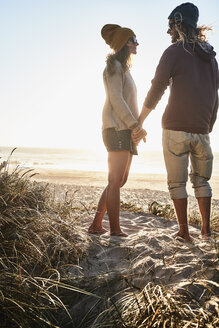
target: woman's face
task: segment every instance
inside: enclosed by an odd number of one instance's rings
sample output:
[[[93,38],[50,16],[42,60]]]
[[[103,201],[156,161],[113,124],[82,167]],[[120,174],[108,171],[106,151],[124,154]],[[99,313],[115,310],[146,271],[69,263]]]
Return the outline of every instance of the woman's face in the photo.
[[[130,54],[137,54],[137,47],[139,44],[137,41],[136,37],[134,36],[132,37],[128,40],[127,45],[129,48]]]

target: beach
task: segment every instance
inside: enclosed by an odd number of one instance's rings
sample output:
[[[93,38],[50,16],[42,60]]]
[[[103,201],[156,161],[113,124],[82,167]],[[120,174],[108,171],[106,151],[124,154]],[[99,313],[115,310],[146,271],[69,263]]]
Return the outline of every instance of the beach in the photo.
[[[86,186],[103,187],[107,185],[107,173],[102,171],[94,171],[70,170],[65,170],[42,168],[35,169],[37,174],[34,178],[35,180],[58,184],[77,185]],[[126,184],[122,189],[142,189],[142,191],[146,189],[168,192],[167,184],[166,179],[166,174],[142,173],[137,173],[131,172],[129,176],[128,180]],[[219,176],[212,176],[210,183],[212,188],[213,194],[213,199],[219,199]],[[187,188],[188,194],[192,196],[194,195],[192,186],[188,181]]]
[[[166,323],[170,318],[174,323],[177,303],[180,314],[180,322],[185,321],[182,325],[175,325],[175,327],[192,327],[190,320],[197,326],[200,321],[207,323],[209,328],[216,328],[218,323],[219,308],[218,253],[218,232],[207,239],[201,239],[200,225],[188,223],[192,242],[186,242],[179,238],[174,238],[179,226],[175,219],[157,215],[149,209],[150,205],[155,202],[168,206],[171,202],[165,183],[165,176],[161,174],[152,175],[131,174],[130,179],[125,188],[121,188],[121,201],[120,224],[127,237],[111,236],[109,232],[109,221],[106,213],[103,219],[103,227],[108,231],[101,235],[88,233],[88,229],[94,217],[99,199],[107,180],[107,174],[103,172],[89,172],[83,171],[38,169],[25,174],[22,170],[23,177],[16,177],[17,181],[24,180],[22,190],[17,190],[17,197],[13,197],[11,203],[23,193],[25,201],[32,199],[37,201],[37,209],[40,210],[40,203],[44,200],[40,196],[39,190],[49,196],[38,218],[34,216],[29,220],[21,218],[21,224],[20,232],[25,233],[24,243],[21,248],[22,255],[29,236],[35,236],[32,225],[27,227],[26,223],[34,224],[37,238],[31,239],[29,245],[38,252],[38,246],[32,245],[34,241],[45,248],[45,258],[47,258],[47,252],[55,250],[58,258],[53,258],[55,267],[48,270],[48,264],[45,271],[52,271],[51,277],[55,277],[66,286],[68,290],[57,289],[60,297],[64,300],[72,320],[69,326],[69,315],[57,314],[59,323],[56,327],[77,327],[86,328],[117,327],[121,328],[125,325],[120,321],[121,317],[128,319],[124,312],[124,308],[129,312],[135,309],[136,315],[133,322],[127,323],[126,327],[138,328],[151,327],[150,320],[156,317],[161,321],[164,315]],[[139,318],[150,305],[153,300],[153,306],[148,324],[139,325]],[[189,195],[189,213],[194,215],[197,210],[197,202],[193,195]],[[212,211],[218,215],[219,200],[212,199]],[[105,310],[110,310],[110,306],[116,302],[116,312],[114,306],[106,319],[100,315]],[[138,302],[143,292],[151,296]],[[29,186],[26,179],[29,175],[32,182]],[[127,307],[127,298],[130,299],[130,308]],[[40,252],[40,258],[44,259],[44,253]],[[142,321],[149,317],[144,313]],[[121,303],[125,297],[125,307]],[[3,191],[3,196],[9,195]],[[46,209],[52,209],[47,214]],[[166,327],[174,326],[168,323]],[[153,325],[158,328],[162,325]],[[28,254],[32,253],[28,248]],[[29,271],[32,272],[32,264]],[[24,202],[22,197],[22,207]],[[139,313],[139,303],[141,307]]]
[[[103,235],[89,234],[88,229],[93,220],[99,199],[104,188],[107,184],[107,172],[101,171],[91,171],[48,167],[43,160],[43,164],[40,168],[39,163],[23,177],[31,176],[31,180],[43,184],[59,207],[67,210],[61,222],[69,231],[71,222],[67,209],[71,209],[80,227],[74,238],[77,244],[77,236],[86,236],[83,243],[83,256],[73,265],[68,263],[64,267],[64,278],[84,292],[74,293],[70,292],[71,305],[68,310],[73,319],[74,327],[92,328],[105,327],[100,315],[106,308],[106,303],[112,299],[118,302],[116,306],[123,314],[123,308],[119,302],[125,297],[133,297],[129,311],[132,311],[137,301],[136,314],[138,310],[138,298],[142,291],[158,290],[168,291],[168,299],[172,299],[172,303],[176,305],[176,300],[180,301],[179,310],[184,309],[184,304],[189,304],[193,309],[193,322],[199,322],[199,316],[208,323],[208,328],[216,328],[218,323],[219,309],[219,275],[218,250],[219,234],[214,232],[206,241],[201,238],[200,216],[196,200],[189,182],[187,190],[189,195],[188,200],[189,228],[192,242],[186,242],[179,238],[174,238],[179,228],[176,220],[157,215],[149,210],[152,204],[157,204],[168,208],[172,206],[166,182],[166,173],[136,173],[131,171],[127,184],[121,190],[121,201],[120,222],[121,228],[128,236],[127,238],[110,236],[108,215],[104,214],[103,227],[108,231]],[[212,221],[218,220],[219,206],[219,176],[213,176],[210,182],[213,190],[212,207]],[[114,328],[114,321],[110,324],[110,320],[121,320],[110,315],[107,319],[107,327]],[[191,310],[186,313],[182,313],[182,319],[187,316],[186,323],[190,320]],[[21,167],[21,175],[28,171],[28,167]],[[195,224],[190,222],[191,217],[199,218]],[[129,327],[139,328],[131,323]],[[118,323],[117,327],[125,327]],[[211,319],[215,322],[212,326]],[[18,159],[18,165],[22,161]],[[155,304],[159,304],[156,298]],[[116,312],[113,308],[113,316]],[[97,319],[101,321],[96,324]]]
[[[91,311],[96,318],[104,309],[106,300],[117,295],[118,302],[123,296],[134,292],[135,300],[140,291],[148,284],[156,286],[162,286],[174,297],[178,297],[182,300],[188,297],[187,303],[195,299],[197,314],[200,307],[209,313],[219,313],[218,248],[218,234],[214,234],[211,238],[205,240],[201,239],[200,226],[189,224],[190,233],[193,239],[192,244],[173,237],[179,229],[176,221],[157,216],[148,212],[148,205],[155,201],[165,204],[172,204],[165,183],[165,175],[152,175],[132,174],[125,188],[121,188],[121,202],[123,206],[120,215],[120,222],[122,230],[128,234],[127,238],[110,236],[108,218],[106,213],[103,220],[103,226],[108,232],[102,235],[96,235],[88,234],[89,240],[85,257],[78,262],[77,266],[68,268],[68,275],[76,281],[80,281],[79,287],[91,292],[101,299],[94,308],[94,297],[81,295],[70,311],[76,325],[80,325],[87,313]],[[61,173],[44,171],[33,179],[47,183],[57,199],[72,202],[73,207],[81,210],[80,218],[86,233],[93,219],[98,201],[107,179],[106,173],[101,172],[66,171]],[[189,195],[189,213],[193,213],[198,211],[196,199]],[[219,213],[219,199],[212,199],[212,212]],[[87,321],[84,327],[93,327],[91,322]],[[210,324],[209,327],[217,327]]]
[[[48,183],[50,187],[54,190],[54,193],[58,199],[60,198],[64,199],[66,195],[80,206],[81,202],[85,202],[88,207],[96,208],[97,205],[102,192],[107,184],[107,173],[105,172],[90,171],[68,170],[38,169],[36,175],[31,179],[33,179],[39,182]],[[172,201],[169,195],[166,182],[166,176],[163,174],[149,174],[131,173],[125,186],[120,190],[121,200],[124,204],[130,204],[142,209],[146,214],[148,211],[148,206],[153,202],[160,203],[166,205],[168,204],[172,206]],[[218,215],[219,211],[219,177],[212,177],[211,184],[213,191],[213,195],[211,205],[211,212],[213,216]],[[188,197],[188,216],[200,216],[197,202],[190,184],[189,182],[187,187]],[[93,212],[92,217],[96,214]]]
[[[54,189],[54,193],[59,197],[64,198],[66,194],[73,195],[74,199],[80,202],[84,199],[89,201],[92,206],[97,206],[98,201],[101,194],[107,184],[107,172],[71,170],[38,169],[36,174],[33,179],[40,182],[49,183],[50,187]],[[148,210],[148,205],[154,201],[164,204],[172,204],[167,187],[166,180],[166,175],[162,174],[151,174],[131,173],[126,184],[121,190],[121,201],[135,205],[147,212]],[[212,213],[219,213],[219,177],[212,177],[211,184],[213,190],[212,205]],[[189,196],[188,199],[188,215],[194,212],[198,212],[197,202],[194,196],[192,187],[188,181],[187,191]]]
[[[34,178],[39,181],[43,181],[60,184],[72,184],[104,187],[107,183],[107,154],[98,150],[59,149],[53,148],[30,148],[24,147],[18,148],[13,152],[12,156],[9,156],[12,150],[12,147],[1,147],[0,151],[1,155],[1,161],[7,161],[8,157],[10,161],[10,167],[18,167],[24,169],[33,169],[33,173],[37,174]],[[166,172],[162,151],[141,151],[133,160],[128,181],[124,187],[133,189],[150,189],[155,190],[168,191],[166,180]],[[210,182],[213,192],[213,199],[219,199],[219,153],[215,152],[214,157],[213,170]],[[188,180],[187,188],[189,196],[194,194],[190,183]]]

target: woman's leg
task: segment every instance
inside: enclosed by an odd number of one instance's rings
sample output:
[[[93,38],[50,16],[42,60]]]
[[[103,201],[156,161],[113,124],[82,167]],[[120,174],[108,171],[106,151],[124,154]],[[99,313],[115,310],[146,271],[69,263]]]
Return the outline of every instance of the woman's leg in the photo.
[[[109,173],[109,181],[111,181],[114,179],[120,180],[120,175],[117,179],[114,175],[118,175],[113,173],[116,169],[117,172],[117,165],[121,166],[120,165],[120,157],[125,158],[124,173],[122,168],[122,171],[121,169],[122,181],[120,185],[120,189],[126,182],[128,177],[131,164],[132,160],[132,156],[129,152],[123,151],[125,152],[110,152],[108,157]],[[100,198],[95,216],[95,217],[88,231],[91,233],[105,233],[106,231],[107,230],[102,227],[102,220],[107,208],[107,199],[108,185],[103,192]],[[120,204],[120,196],[119,198],[119,206]],[[122,156],[118,155],[122,153],[123,154]],[[109,207],[111,206],[109,201]],[[127,156],[127,161],[126,159]]]
[[[96,213],[93,221],[91,225],[88,230],[89,233],[105,233],[107,230],[102,227],[102,220],[104,215],[106,211],[106,197],[107,187],[106,187],[103,192],[98,203],[98,205]]]
[[[127,235],[123,233],[120,227],[119,217],[120,213],[120,190],[121,186],[123,186],[127,179],[129,170],[131,164],[132,156],[129,151],[121,151],[117,152],[109,152],[108,161],[109,172],[108,179],[108,183],[106,195],[106,205],[108,216],[109,216],[110,230],[111,235]]]

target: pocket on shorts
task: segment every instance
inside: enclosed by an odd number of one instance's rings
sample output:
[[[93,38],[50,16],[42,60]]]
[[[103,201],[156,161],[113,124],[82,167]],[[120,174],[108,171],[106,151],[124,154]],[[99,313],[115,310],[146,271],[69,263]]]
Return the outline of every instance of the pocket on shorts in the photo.
[[[167,142],[169,151],[174,154],[178,156],[179,155],[188,152],[189,148],[188,137],[186,132],[180,131],[174,131],[172,130],[167,133],[167,138],[168,138]]]
[[[213,159],[213,155],[210,143],[210,139],[209,135],[198,135],[200,136],[199,141],[197,144],[196,150],[200,159],[204,160],[206,160],[204,161]]]

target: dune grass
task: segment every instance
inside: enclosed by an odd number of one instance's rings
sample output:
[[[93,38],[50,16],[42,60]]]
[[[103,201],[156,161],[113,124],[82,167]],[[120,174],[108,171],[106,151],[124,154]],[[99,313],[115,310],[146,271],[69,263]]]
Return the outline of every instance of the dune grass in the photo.
[[[167,290],[167,288],[162,286],[156,285],[150,282],[138,293],[132,292],[128,292],[116,301],[111,298],[109,300],[109,307],[98,316],[92,327],[93,328],[109,328],[113,327],[118,328],[147,328],[152,327],[161,328],[167,328],[171,327],[176,328],[190,328],[194,327],[205,328],[214,328],[218,327],[219,321],[217,312],[210,312],[208,309],[209,305],[206,296],[206,306],[204,310],[199,301],[189,293],[182,295],[175,293],[171,290]],[[211,286],[212,281],[205,284]],[[207,285],[205,289],[209,288]]]
[[[156,201],[154,201],[148,205],[148,209],[149,213],[151,213],[160,217],[164,217],[173,220],[177,220],[173,205],[169,204],[163,204]],[[192,211],[194,212],[188,214],[188,220],[190,224],[195,224],[193,225],[201,226],[201,217],[199,212],[195,211]],[[211,229],[216,232],[219,232],[219,213],[214,211],[212,211],[211,216]]]
[[[23,169],[19,167],[9,171],[10,155],[8,161],[0,163],[0,328],[25,328],[74,327],[70,306],[78,301],[82,293],[86,297],[94,297],[93,308],[101,300],[105,302],[105,295],[99,297],[81,288],[80,280],[87,280],[86,286],[88,290],[92,290],[94,282],[99,283],[95,276],[90,280],[86,277],[69,275],[69,268],[77,268],[79,260],[86,257],[90,241],[82,225],[82,211],[74,205],[74,199],[69,198],[67,194],[63,201],[56,200],[48,185],[32,181],[31,179],[35,174],[33,170]],[[210,312],[207,307],[203,308],[192,298],[182,296],[161,286],[154,285],[150,282],[141,292],[123,291],[121,295],[116,295],[108,300],[109,305],[105,311],[99,314],[94,323],[87,326],[86,322],[91,315],[93,320],[93,313],[87,313],[87,317],[81,318],[81,327],[109,328],[124,327],[128,328],[171,327],[217,327],[218,321],[214,311]],[[149,210],[160,216],[174,218],[174,214],[171,206],[163,207],[154,203]],[[142,208],[123,201],[121,209],[125,211],[142,212]],[[84,212],[88,211],[88,206],[84,203]],[[207,285],[206,290],[211,289]]]
[[[67,307],[59,297],[59,289],[68,289],[82,293],[87,293],[68,284],[63,280],[65,268],[70,265],[76,265],[81,257],[85,254],[88,242],[87,234],[83,231],[80,216],[74,208],[71,201],[66,199],[63,203],[55,202],[52,194],[47,186],[36,182],[32,182],[30,178],[35,174],[32,170],[25,170],[17,167],[9,173],[10,156],[8,161],[1,163],[0,168],[0,327],[17,327],[21,328],[34,327],[57,327],[56,313],[59,309],[64,310],[71,320]]]

